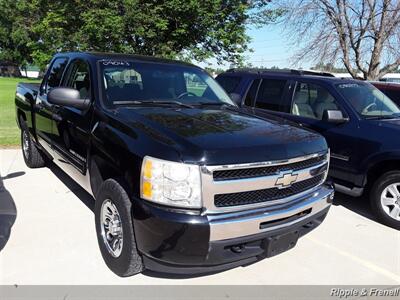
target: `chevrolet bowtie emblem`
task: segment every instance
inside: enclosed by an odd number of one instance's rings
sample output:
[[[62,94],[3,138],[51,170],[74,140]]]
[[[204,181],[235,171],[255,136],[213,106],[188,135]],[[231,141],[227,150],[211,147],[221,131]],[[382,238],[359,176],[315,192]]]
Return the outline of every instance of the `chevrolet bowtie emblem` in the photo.
[[[286,173],[282,173],[277,179],[275,186],[279,188],[284,188],[289,187],[293,184],[292,183],[296,182],[298,175],[299,174]]]

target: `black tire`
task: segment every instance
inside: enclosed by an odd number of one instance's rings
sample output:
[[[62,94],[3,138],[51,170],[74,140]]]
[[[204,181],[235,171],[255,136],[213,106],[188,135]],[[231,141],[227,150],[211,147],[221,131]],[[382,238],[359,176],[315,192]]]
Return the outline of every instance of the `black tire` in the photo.
[[[381,196],[386,187],[392,184],[396,183],[400,183],[400,171],[391,171],[384,174],[377,179],[374,183],[371,190],[370,195],[370,203],[373,211],[377,217],[379,221],[386,225],[396,229],[400,231],[400,220],[397,220],[390,216],[388,214],[385,210],[384,206],[381,202]],[[389,212],[392,212],[395,206],[396,205],[400,205],[400,197],[398,197],[394,205],[392,206],[389,206]],[[400,196],[400,189],[399,194]]]
[[[142,258],[137,249],[132,220],[131,215],[131,210],[132,204],[128,195],[122,186],[115,179],[108,179],[101,184],[97,195],[95,205],[95,219],[97,236],[98,242],[102,256],[109,269],[119,276],[126,277],[141,273],[144,269]],[[110,200],[115,206],[118,212],[122,226],[123,238],[122,249],[119,255],[116,257],[111,253],[107,246],[105,239],[102,234],[103,224],[101,219],[103,203],[109,203]]]
[[[32,140],[27,126],[25,122],[22,121],[20,124],[21,124],[21,147],[24,160],[26,164],[29,168],[39,168],[45,166],[45,157],[40,151]]]

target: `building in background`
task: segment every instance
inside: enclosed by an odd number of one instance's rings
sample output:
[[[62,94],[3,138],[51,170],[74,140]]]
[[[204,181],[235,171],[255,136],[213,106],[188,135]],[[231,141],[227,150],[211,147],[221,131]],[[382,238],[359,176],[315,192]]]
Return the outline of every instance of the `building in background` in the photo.
[[[20,67],[20,72],[22,76],[29,78],[38,78],[40,75],[40,71],[39,67],[30,65],[28,65],[25,69],[21,68]]]

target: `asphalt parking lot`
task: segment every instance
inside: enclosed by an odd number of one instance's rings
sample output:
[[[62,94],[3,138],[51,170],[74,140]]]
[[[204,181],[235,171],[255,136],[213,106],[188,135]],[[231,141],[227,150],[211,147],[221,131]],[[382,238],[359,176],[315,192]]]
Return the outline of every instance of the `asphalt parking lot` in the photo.
[[[0,175],[17,208],[17,215],[10,239],[5,247],[0,253],[0,284],[134,284],[234,284],[317,284],[340,285],[377,284],[400,285],[400,232],[377,223],[371,215],[366,199],[354,199],[341,195],[337,196],[328,216],[324,223],[314,231],[300,240],[295,248],[278,256],[262,261],[252,265],[210,275],[197,277],[181,277],[150,272],[128,278],[119,278],[110,271],[103,262],[97,243],[94,225],[93,200],[60,170],[56,168],[29,169],[25,166],[20,150],[0,150]]]

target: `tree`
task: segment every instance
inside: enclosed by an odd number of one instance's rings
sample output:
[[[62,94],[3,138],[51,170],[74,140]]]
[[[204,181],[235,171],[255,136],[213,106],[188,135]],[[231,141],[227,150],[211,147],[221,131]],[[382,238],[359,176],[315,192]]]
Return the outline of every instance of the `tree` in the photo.
[[[361,78],[371,80],[377,79],[390,72],[397,70],[400,64],[400,1],[396,0],[300,0],[278,1],[278,7],[287,11],[283,20],[287,26],[287,30],[292,34],[292,40],[300,49],[296,56],[296,61],[311,59],[318,62],[331,63],[341,62],[350,74],[355,78]]]
[[[53,54],[59,51],[103,51],[133,53],[191,60],[200,60],[216,58],[218,62],[224,61],[238,63],[243,59],[242,55],[248,48],[249,37],[244,33],[248,24],[261,24],[274,17],[274,12],[267,9],[269,0],[124,0],[0,0],[0,14],[3,18],[0,22],[0,27],[7,27],[6,33],[0,35],[0,53],[16,52],[9,57],[21,64],[25,59],[27,63],[35,62],[43,68]],[[13,51],[13,44],[8,42],[9,37],[19,32],[25,35],[17,40],[24,49]]]
[[[22,8],[16,1],[0,0],[0,61],[6,62],[17,67],[26,65],[29,58],[29,51],[26,46],[29,41],[29,35],[26,29],[24,16],[14,13]]]

